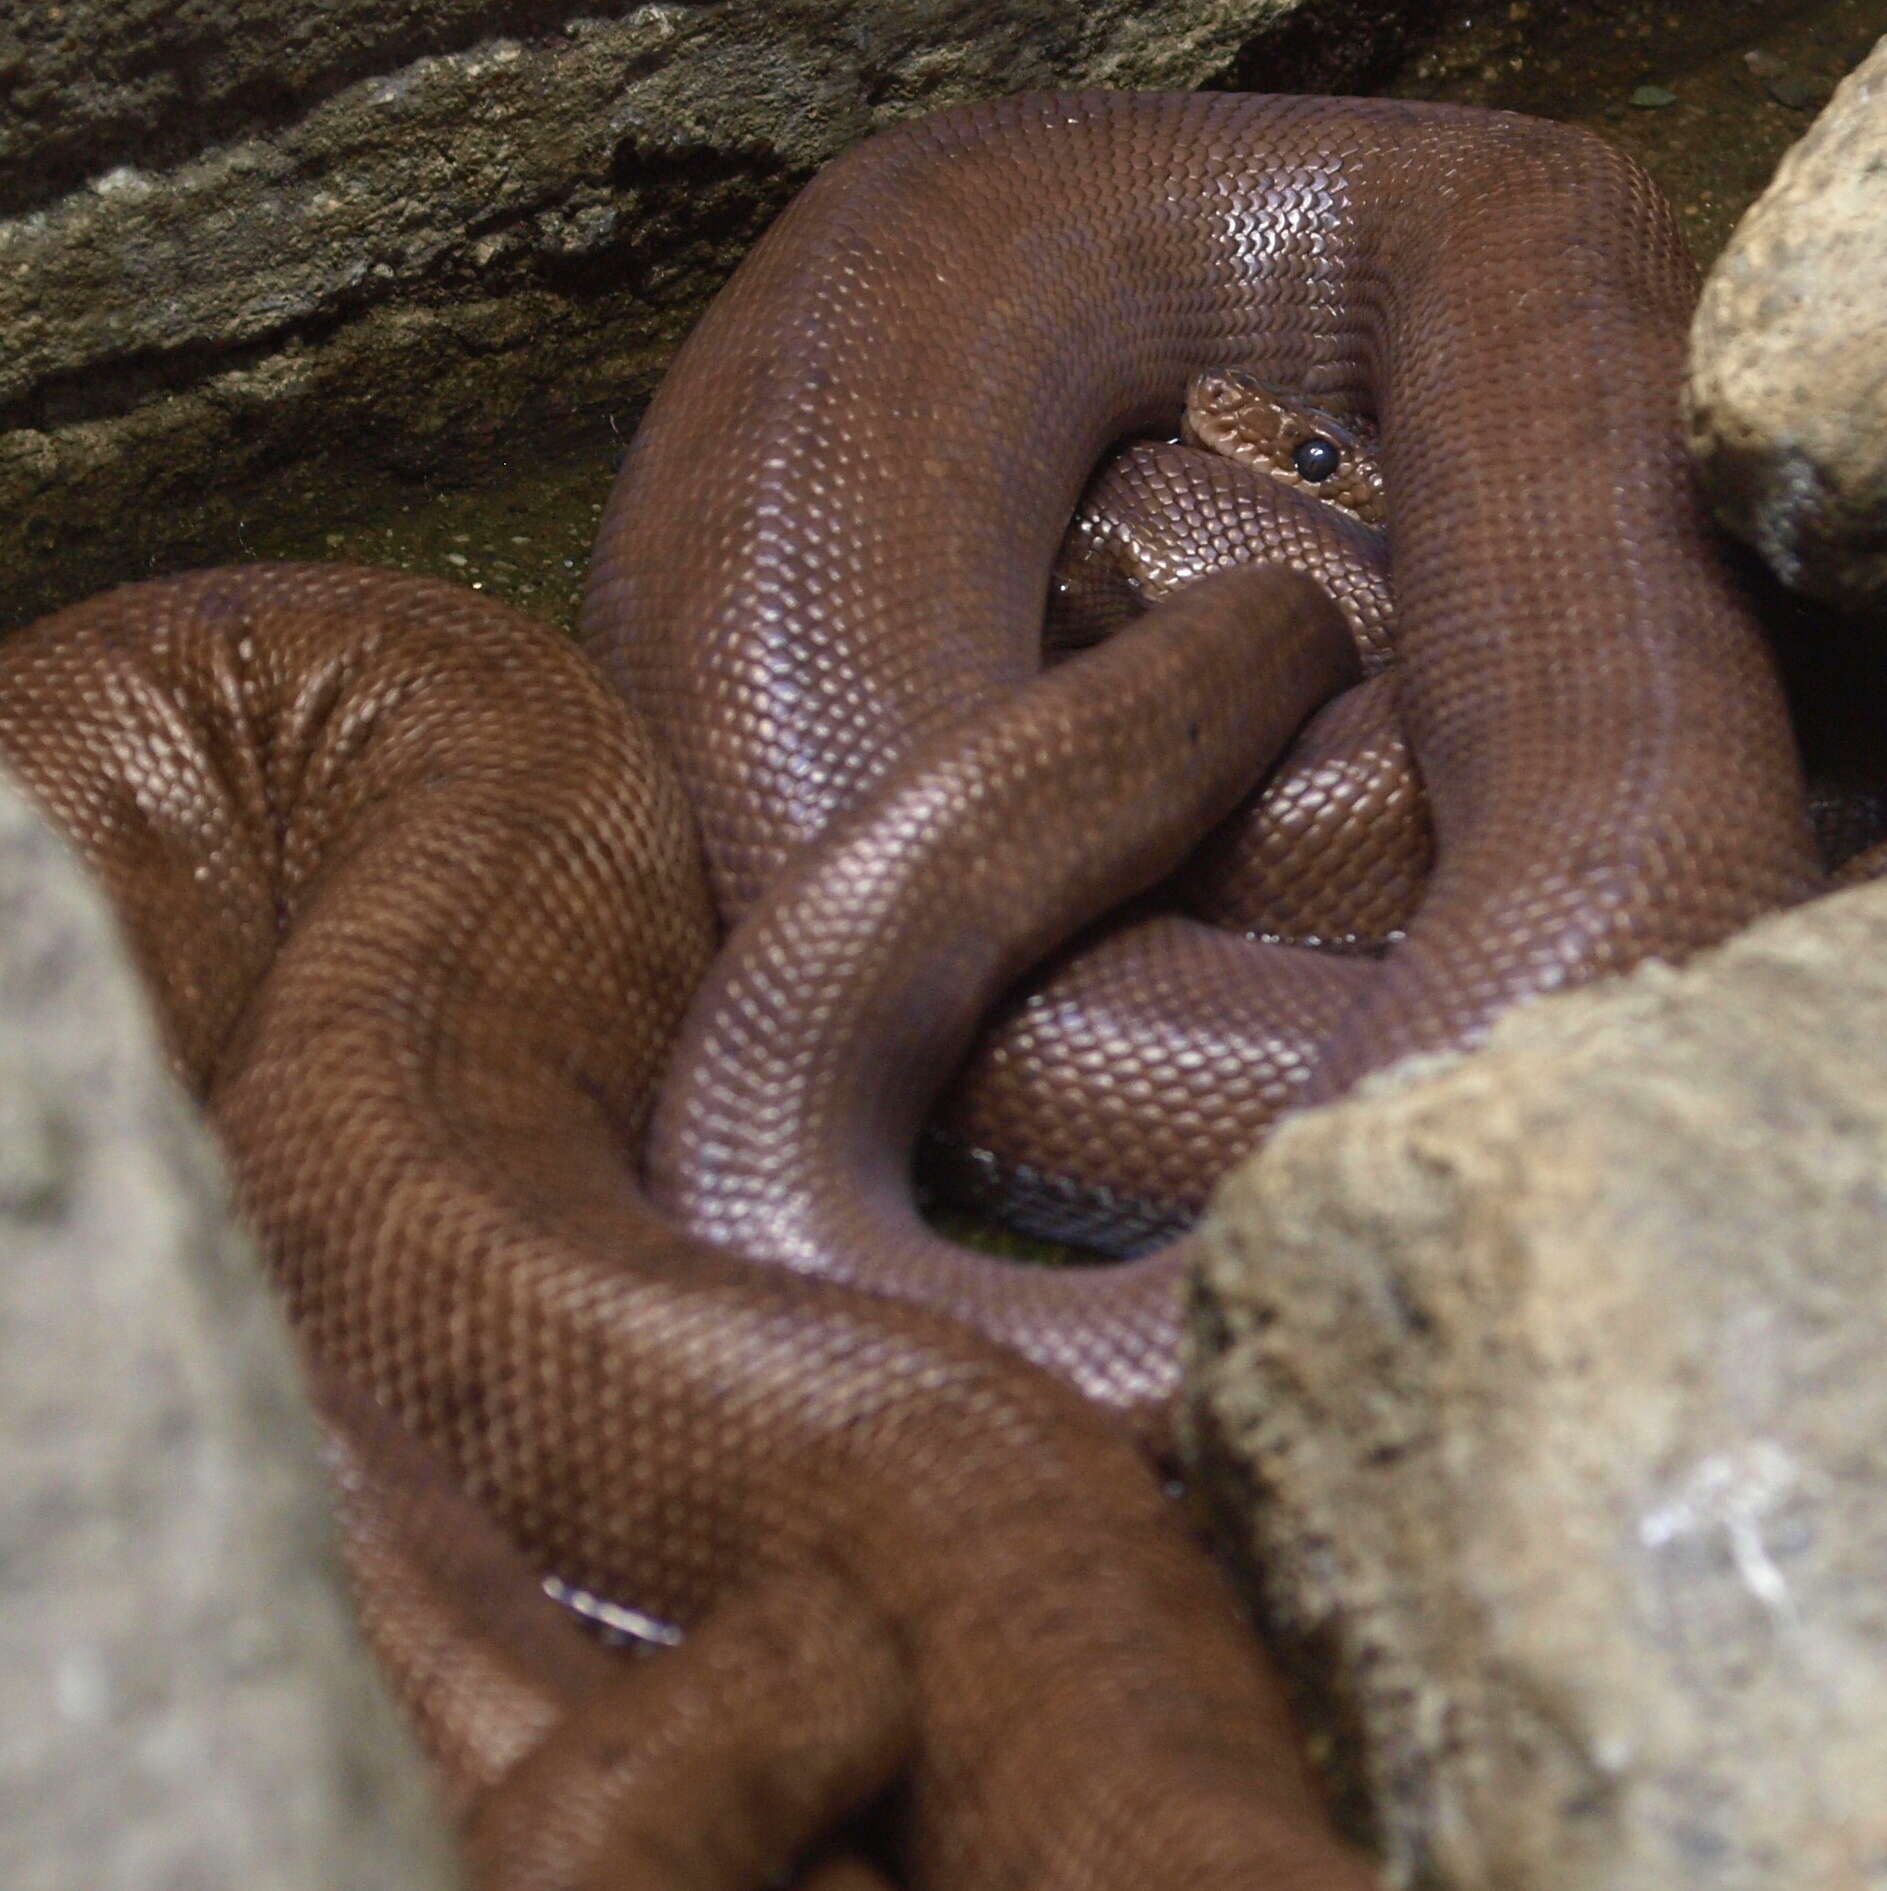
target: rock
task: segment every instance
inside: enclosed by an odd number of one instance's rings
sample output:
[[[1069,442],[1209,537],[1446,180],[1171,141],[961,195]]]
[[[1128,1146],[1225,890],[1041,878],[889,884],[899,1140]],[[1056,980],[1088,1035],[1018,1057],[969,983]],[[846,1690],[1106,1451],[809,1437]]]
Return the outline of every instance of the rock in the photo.
[[[1783,582],[1828,602],[1856,608],[1876,603],[1887,580],[1887,252],[1879,237],[1887,221],[1887,44],[1885,39],[1838,88],[1827,108],[1783,161],[1771,185],[1742,221],[1707,279],[1692,331],[1686,410],[1692,447],[1716,511],[1728,527],[1753,545]]]
[[[0,1881],[11,1891],[224,1891],[439,1891],[459,1882],[418,1760],[357,1640],[339,1581],[322,1478],[285,1334],[247,1243],[233,1225],[218,1156],[164,1066],[149,1014],[102,900],[15,789],[0,782]]]
[[[0,21],[0,564],[18,576],[3,608],[16,623],[107,578],[243,552],[243,513],[331,521],[361,477],[463,475],[465,458],[502,433],[516,450],[572,416],[630,418],[713,288],[810,171],[881,124],[950,103],[1034,86],[1190,86],[1227,70],[1263,36],[1330,0],[1057,0],[1032,9],[910,0],[707,7],[659,3],[573,14],[463,0],[338,0],[313,12],[291,0],[69,0]],[[1347,6],[1322,70],[1340,77],[1398,31],[1403,4],[1364,31]],[[326,475],[305,491],[295,469],[326,461]]]
[[[1880,1457],[1887,1426],[1887,1075],[1887,886],[1876,884],[1773,918],[1679,972],[1653,964],[1624,981],[1522,1007],[1473,1056],[1419,1060],[1368,1082],[1352,1100],[1293,1120],[1221,1190],[1194,1312],[1194,1415],[1203,1481],[1241,1542],[1264,1619],[1291,1664],[1347,1819],[1382,1848],[1394,1884],[1474,1891],[1869,1891],[1887,1886],[1887,1590],[1887,1488]]]

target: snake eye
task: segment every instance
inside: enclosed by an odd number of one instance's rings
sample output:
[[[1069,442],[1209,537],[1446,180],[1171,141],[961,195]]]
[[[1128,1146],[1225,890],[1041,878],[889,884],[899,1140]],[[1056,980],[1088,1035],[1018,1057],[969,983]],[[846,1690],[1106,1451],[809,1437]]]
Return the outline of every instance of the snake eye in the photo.
[[[1331,477],[1338,469],[1341,459],[1339,449],[1330,441],[1319,436],[1311,436],[1298,443],[1292,450],[1292,464],[1297,474],[1308,482],[1320,483]]]

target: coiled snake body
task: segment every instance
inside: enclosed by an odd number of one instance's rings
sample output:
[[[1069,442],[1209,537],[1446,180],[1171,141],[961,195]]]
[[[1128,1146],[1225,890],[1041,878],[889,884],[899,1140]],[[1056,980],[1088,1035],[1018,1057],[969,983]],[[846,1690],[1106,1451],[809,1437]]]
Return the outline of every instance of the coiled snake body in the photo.
[[[754,1885],[886,1783],[899,1781],[898,1867],[913,1884],[960,1886],[1360,1888],[1368,1877],[1322,1826],[1270,1677],[1123,1429],[1058,1378],[1127,1410],[1157,1443],[1172,1394],[1179,1266],[1172,1253],[1049,1284],[941,1249],[911,1217],[903,1174],[924,1113],[998,989],[1077,926],[1162,875],[1354,664],[1340,620],[1305,578],[1234,572],[1193,589],[1097,650],[1033,679],[1049,562],[1095,456],[1122,432],[1169,427],[1189,373],[1243,367],[1381,425],[1401,626],[1400,715],[1431,802],[1438,864],[1406,938],[1383,960],[1261,948],[1149,911],[1096,935],[985,1036],[953,1133],[1084,1213],[1101,1194],[1180,1212],[1288,1099],[1323,1097],[1402,1051],[1468,1039],[1512,998],[1707,943],[1812,884],[1790,740],[1755,630],[1699,529],[1675,432],[1676,361],[1692,286],[1667,214],[1630,164],[1580,136],[1506,117],[1366,102],[1084,95],[1006,100],[891,131],[824,173],[764,240],[689,343],[633,448],[599,543],[586,621],[603,658],[673,748],[731,940],[707,975],[716,919],[670,774],[581,656],[494,606],[425,582],[310,567],[220,573],[114,593],[35,625],[0,652],[3,751],[111,885],[328,1390],[372,1629],[452,1781],[489,1884]],[[536,1595],[538,1570],[686,1624],[687,1645],[624,1673]],[[634,1176],[656,1075],[691,1004],[654,1134],[651,1208]],[[503,1535],[416,1467],[388,1414],[427,1442]],[[821,1883],[868,1883],[864,1864],[827,1860]]]

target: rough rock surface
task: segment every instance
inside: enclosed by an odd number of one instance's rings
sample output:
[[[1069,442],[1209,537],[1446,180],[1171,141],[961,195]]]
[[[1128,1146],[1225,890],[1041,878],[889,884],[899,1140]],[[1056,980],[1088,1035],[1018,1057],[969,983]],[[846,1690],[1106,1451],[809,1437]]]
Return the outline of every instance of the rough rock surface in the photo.
[[[18,791],[0,781],[0,1882],[10,1891],[210,1891],[439,1891],[458,1882],[417,1760],[356,1638],[342,1597],[310,1426],[300,1407],[287,1341],[247,1244],[231,1225],[220,1163],[163,1065],[146,1009],[102,902]]]
[[[1504,1020],[1483,1052],[1385,1072],[1352,1101],[1292,1121],[1220,1193],[1195,1312],[1197,1424],[1207,1486],[1243,1538],[1264,1614],[1294,1669],[1349,1818],[1385,1850],[1394,1883],[1489,1891],[1876,1891],[1887,1886],[1887,1477],[1887,1290],[1887,887],[1874,885],[1772,919],[1678,973],[1655,965],[1618,984],[1536,1003]]]
[[[1843,83],[1809,132],[1785,157],[1767,191],[1748,212],[1708,277],[1693,328],[1687,410],[1692,446],[1721,519],[1755,547],[1783,582],[1834,604],[1877,606],[1887,585],[1887,248],[1887,52],[1885,39]]]
[[[499,435],[514,453],[573,415],[632,415],[707,296],[794,188],[819,164],[889,120],[976,96],[1053,85],[1189,86],[1227,72],[1300,12],[1333,16],[1329,41],[1284,45],[1263,82],[1339,83],[1393,37],[1407,3],[1356,10],[1352,0],[1054,0],[1026,9],[986,0],[601,5],[494,0],[340,0],[312,11],[294,0],[29,0],[0,19],[0,565],[17,574],[0,619],[17,623],[105,576],[138,575],[148,563],[240,554],[242,508],[333,519],[354,465],[381,478],[451,470]],[[304,487],[296,471],[325,456],[324,474]]]

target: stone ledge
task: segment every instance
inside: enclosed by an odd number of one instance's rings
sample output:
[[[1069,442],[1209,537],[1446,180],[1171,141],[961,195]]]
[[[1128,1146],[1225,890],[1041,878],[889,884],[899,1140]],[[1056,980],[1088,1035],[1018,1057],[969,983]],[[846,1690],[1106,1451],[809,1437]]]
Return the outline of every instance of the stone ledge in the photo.
[[[0,202],[20,205],[0,226],[0,558],[15,575],[0,626],[109,579],[240,552],[242,513],[321,517],[296,471],[322,465],[341,517],[353,488],[381,477],[464,477],[496,436],[525,449],[562,425],[635,413],[706,298],[801,180],[879,124],[953,102],[1036,86],[1193,86],[1229,70],[1266,35],[1328,0],[1061,0],[1033,11],[969,0],[939,8],[902,0],[753,7],[651,4],[578,17],[460,0],[423,28],[408,5],[376,18],[350,0],[315,26],[286,0],[207,0],[186,15],[151,7],[107,33],[96,17],[116,0],[71,0],[0,28]],[[1319,50],[1322,71],[1341,76],[1397,37],[1405,4],[1365,30],[1345,22]],[[81,71],[73,37],[90,18],[104,47],[95,72]],[[38,178],[70,178],[78,151],[85,181],[46,195]],[[36,174],[34,126],[54,131]]]

